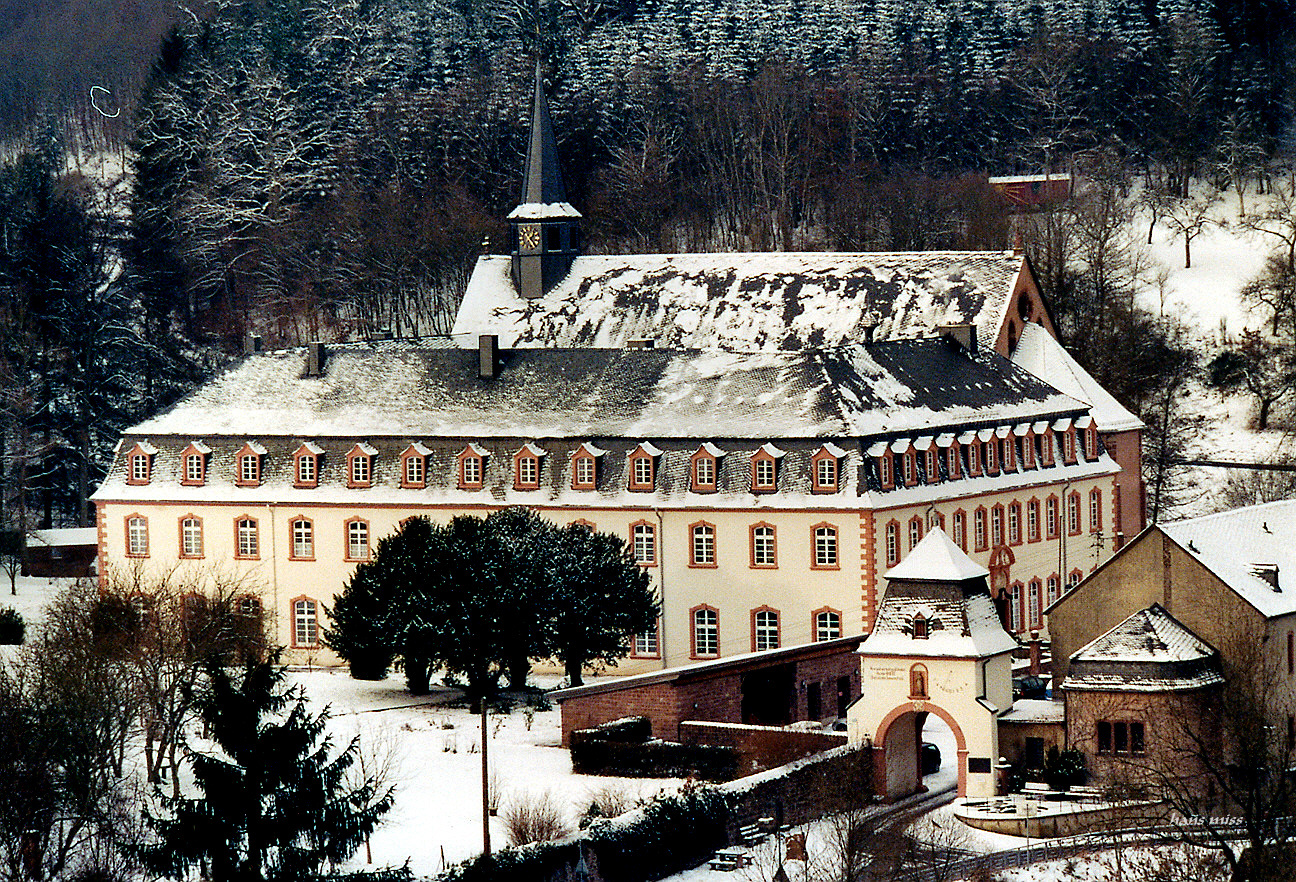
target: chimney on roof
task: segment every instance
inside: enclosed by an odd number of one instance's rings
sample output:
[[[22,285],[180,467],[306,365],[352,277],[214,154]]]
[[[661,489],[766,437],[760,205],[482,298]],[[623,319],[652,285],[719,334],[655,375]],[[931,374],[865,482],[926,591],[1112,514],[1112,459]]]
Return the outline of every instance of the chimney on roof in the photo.
[[[950,324],[938,327],[940,334],[948,340],[955,343],[968,352],[973,353],[977,352],[976,326],[972,324]]]
[[[1282,589],[1279,584],[1279,566],[1274,563],[1253,563],[1251,567],[1251,574],[1257,577],[1268,583],[1275,592],[1280,593]]]
[[[498,335],[479,335],[479,377],[484,380],[494,379],[498,375],[499,360]]]
[[[245,355],[250,355],[259,353],[263,351],[263,341],[261,335],[245,334],[243,341],[243,351]]]
[[[323,375],[327,357],[327,352],[324,342],[312,341],[307,344],[307,352],[306,377],[319,377]]]
[[[656,346],[653,338],[630,338],[627,342],[627,349],[636,350],[652,349]]]

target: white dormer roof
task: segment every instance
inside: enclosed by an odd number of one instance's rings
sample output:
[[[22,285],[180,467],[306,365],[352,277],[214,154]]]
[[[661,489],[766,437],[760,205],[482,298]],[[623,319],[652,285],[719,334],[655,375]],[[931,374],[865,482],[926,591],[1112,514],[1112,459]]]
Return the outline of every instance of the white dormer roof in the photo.
[[[303,449],[315,456],[322,455],[324,451],[323,448],[311,441],[304,441],[299,449]]]
[[[577,449],[576,453],[582,453],[596,458],[605,455],[607,451],[598,447],[590,442],[582,442]]]
[[[905,453],[910,447],[912,442],[907,438],[903,438],[895,440],[891,444],[891,450],[896,453]]]
[[[189,446],[196,452],[202,455],[208,455],[212,452],[210,447],[201,441],[195,440],[190,442]]]
[[[933,443],[934,439],[932,436],[923,436],[914,440],[913,447],[917,450],[922,451],[926,451],[930,449]]]
[[[364,455],[371,457],[377,455],[377,449],[366,442],[358,442],[353,449],[358,451]]]
[[[663,451],[650,442],[644,441],[639,443],[633,452],[642,452],[652,457],[658,457],[662,455]]]
[[[758,452],[763,452],[772,457],[777,459],[785,456],[785,452],[777,447],[772,442],[767,442],[758,449]]]
[[[261,444],[253,440],[247,440],[244,445],[249,451],[258,456],[265,456],[268,450]]]
[[[835,458],[840,459],[844,458],[847,454],[847,451],[831,442],[826,442],[821,448]]]
[[[431,450],[420,442],[417,441],[412,443],[408,449],[417,455],[425,457],[431,455]]]
[[[527,441],[518,451],[519,455],[525,453],[538,458],[546,456],[547,452],[532,442]]]
[[[135,445],[143,453],[150,456],[156,455],[157,451],[157,448],[146,440],[138,440]]]
[[[869,446],[866,452],[871,457],[881,457],[886,451],[888,446],[886,441],[878,441]]]
[[[708,441],[701,444],[700,449],[710,455],[710,456],[718,459],[725,455],[725,451],[724,451],[716,445]]]
[[[488,450],[474,442],[469,442],[465,449],[478,457],[484,458],[488,456]]]

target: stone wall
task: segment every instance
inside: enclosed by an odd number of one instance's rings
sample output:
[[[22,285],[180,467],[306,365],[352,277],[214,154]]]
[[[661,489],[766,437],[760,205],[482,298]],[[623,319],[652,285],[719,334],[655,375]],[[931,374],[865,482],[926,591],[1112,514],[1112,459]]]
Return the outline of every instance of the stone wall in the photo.
[[[738,773],[740,777],[771,769],[846,744],[846,733],[722,723],[684,721],[679,725],[680,735],[679,739],[683,744],[731,747],[739,754]]]
[[[872,791],[872,750],[865,744],[843,746],[723,785],[720,789],[732,797],[731,841],[737,841],[738,827],[768,818],[780,825],[798,825],[845,809],[867,806],[874,801]]]

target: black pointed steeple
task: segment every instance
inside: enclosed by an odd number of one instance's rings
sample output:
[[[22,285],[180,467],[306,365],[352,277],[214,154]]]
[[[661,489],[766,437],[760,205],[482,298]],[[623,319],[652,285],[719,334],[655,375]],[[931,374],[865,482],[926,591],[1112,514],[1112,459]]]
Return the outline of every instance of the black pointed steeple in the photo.
[[[521,203],[508,217],[512,228],[512,274],[515,285],[522,296],[529,299],[539,298],[567,274],[579,248],[579,212],[567,202],[558,160],[555,136],[544,90],[541,66],[537,60],[530,134],[524,172]]]

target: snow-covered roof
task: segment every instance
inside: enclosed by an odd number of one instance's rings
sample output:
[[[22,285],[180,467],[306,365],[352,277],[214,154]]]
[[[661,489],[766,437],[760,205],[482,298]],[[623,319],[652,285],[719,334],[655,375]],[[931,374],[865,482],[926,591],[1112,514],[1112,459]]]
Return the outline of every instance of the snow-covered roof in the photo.
[[[1296,500],[1283,500],[1160,525],[1161,529],[1185,551],[1195,558],[1259,612],[1269,618],[1296,613]],[[1277,581],[1276,588],[1269,580]]]
[[[1019,644],[1004,629],[985,582],[988,571],[973,562],[937,528],[933,528],[899,565],[886,574],[888,584],[880,604],[875,628],[860,646],[859,654],[871,656],[908,656],[982,658],[1015,650]],[[914,620],[919,614],[926,620],[927,637],[914,636]]]
[[[751,351],[831,347],[866,339],[866,327],[875,324],[875,339],[898,339],[929,335],[943,324],[973,324],[983,345],[994,346],[1024,263],[1022,256],[1001,252],[800,253],[695,253],[664,255],[593,255],[576,257],[567,276],[538,300],[523,299],[514,287],[508,256],[481,256],[474,270],[454,325],[453,335],[498,334],[504,346],[620,346],[633,339],[652,339],[658,348],[694,348]]]
[[[970,354],[939,338],[842,347],[825,351],[746,353],[645,350],[527,349],[501,351],[499,376],[492,380],[479,379],[477,352],[407,341],[330,346],[323,377],[303,377],[304,350],[286,350],[250,355],[167,410],[126,433],[139,438],[168,435],[323,438],[430,437],[599,437],[757,439],[857,437],[932,430],[932,426],[1015,422],[1084,412],[1085,406],[989,351]]]
[[[999,717],[999,721],[1005,723],[1031,724],[1040,723],[1065,723],[1065,706],[1063,702],[1049,699],[1016,699],[1011,708]]]
[[[958,581],[989,576],[989,571],[974,561],[938,527],[933,527],[898,565],[885,574],[886,579],[926,579],[948,581]]]
[[[40,545],[50,547],[95,546],[98,542],[98,533],[96,527],[79,527],[77,528],[59,528],[36,530],[30,531],[27,535],[26,545],[31,546]]]
[[[1148,608],[1135,612],[1113,628],[1072,654],[1062,689],[1104,691],[1176,691],[1201,688],[1225,682],[1217,651],[1179,622],[1157,603]]]
[[[508,220],[539,220],[559,218],[581,218],[581,213],[568,202],[559,202],[555,203],[522,203],[512,210],[508,216]]]
[[[1100,431],[1111,432],[1141,429],[1144,424],[1105,390],[1074,359],[1055,338],[1039,325],[1027,324],[1011,357],[1013,362],[1066,394],[1091,405],[1091,413]]]

